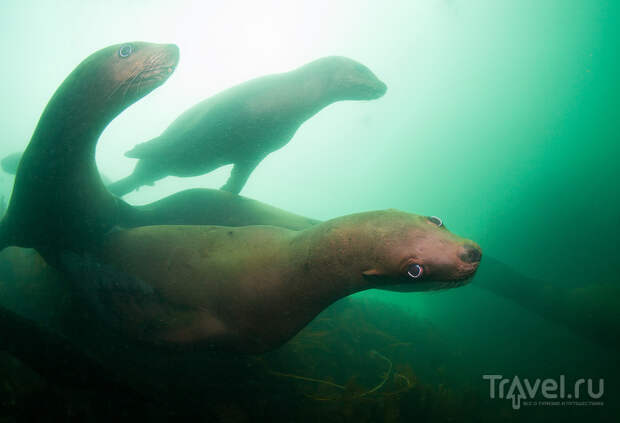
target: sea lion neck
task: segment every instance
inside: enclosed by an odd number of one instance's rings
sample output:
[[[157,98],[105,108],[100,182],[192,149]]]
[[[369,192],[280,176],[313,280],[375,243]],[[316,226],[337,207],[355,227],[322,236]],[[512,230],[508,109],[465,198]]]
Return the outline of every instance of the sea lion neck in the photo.
[[[315,285],[324,290],[325,297],[330,303],[344,296],[367,289],[374,288],[371,281],[366,280],[363,276],[363,272],[375,264],[375,254],[378,237],[376,233],[366,225],[362,223],[354,215],[325,222],[300,232],[295,238],[296,250],[302,254],[297,259],[297,267],[306,269],[312,276],[307,280],[313,280]]]
[[[43,112],[30,143],[35,148],[48,146],[54,149],[65,146],[72,151],[83,150],[89,155],[95,151],[97,141],[108,124],[125,109],[164,82],[178,62],[178,47],[171,45],[162,45],[140,42],[134,42],[105,48],[94,53],[78,65],[68,76],[56,91]],[[130,48],[132,53],[126,57],[120,57],[119,49]],[[72,143],[60,143],[59,139],[70,139]]]
[[[282,89],[278,90],[281,94],[280,101],[286,102],[286,107],[282,107],[290,116],[295,116],[295,120],[301,123],[307,120],[332,103],[338,100],[329,89],[330,79],[320,74],[312,73],[312,69],[302,67],[284,74],[287,78],[287,89]],[[288,99],[283,98],[285,95]]]

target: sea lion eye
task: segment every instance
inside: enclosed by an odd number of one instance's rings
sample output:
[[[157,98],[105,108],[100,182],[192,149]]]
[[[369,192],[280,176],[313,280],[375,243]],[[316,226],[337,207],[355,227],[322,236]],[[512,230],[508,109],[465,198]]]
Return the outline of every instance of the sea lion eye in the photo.
[[[427,219],[430,221],[436,225],[436,226],[441,227],[443,226],[443,224],[442,220],[438,217],[434,216],[431,216]]]
[[[410,278],[414,279],[418,279],[422,276],[423,272],[423,268],[420,264],[413,263],[408,266],[408,268],[407,273]]]
[[[121,58],[125,58],[132,54],[133,50],[133,46],[131,44],[128,44],[124,45],[120,48],[118,53]]]

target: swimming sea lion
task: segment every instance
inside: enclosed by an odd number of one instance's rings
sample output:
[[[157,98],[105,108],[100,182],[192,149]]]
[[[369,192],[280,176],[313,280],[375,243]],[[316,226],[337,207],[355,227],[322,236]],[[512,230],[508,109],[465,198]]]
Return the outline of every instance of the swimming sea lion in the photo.
[[[22,152],[19,152],[8,155],[0,161],[0,165],[5,172],[9,174],[15,175],[20,161],[23,153]]]
[[[168,225],[207,225],[230,226],[269,225],[295,230],[307,229],[320,221],[292,213],[255,200],[227,192],[213,189],[190,189],[172,195],[156,202],[141,206],[126,206],[121,208],[118,218],[118,225],[125,228],[131,228],[143,226]]]
[[[91,241],[96,240],[115,225],[120,200],[109,194],[102,182],[95,163],[95,149],[98,138],[110,121],[126,108],[163,83],[173,71],[178,61],[178,46],[136,42],[108,47],[94,53],[82,62],[65,80],[52,97],[41,117],[31,140],[22,158],[7,213],[0,224],[0,249],[8,245],[36,248],[40,252],[66,249],[81,249]]]
[[[435,219],[392,210],[351,215],[331,220],[302,231],[294,231],[271,226],[228,227],[206,226],[158,226],[116,231],[106,235],[99,251],[82,256],[72,254],[64,257],[63,263],[68,273],[84,283],[83,289],[103,318],[113,322],[134,339],[179,347],[229,349],[244,353],[259,353],[283,344],[300,330],[322,310],[341,297],[366,289],[396,287],[413,291],[460,286],[475,273],[482,254],[477,244],[450,233]]]
[[[192,107],[176,119],[159,137],[139,145],[125,155],[139,160],[132,174],[108,187],[114,194],[122,196],[143,185],[150,184],[167,176],[189,177],[203,174],[228,164],[235,164],[230,177],[222,189],[234,193],[239,193],[254,169],[267,155],[288,143],[302,124],[325,107],[337,101],[350,100],[369,100],[381,97],[388,89],[367,67],[346,57],[324,57],[289,72],[261,77],[228,89]]]
[[[152,225],[220,225],[229,226],[272,225],[297,230],[307,229],[322,222],[275,208],[264,203],[217,190],[196,189],[181,192],[149,205],[132,208],[124,216],[124,227],[134,227]],[[548,288],[558,284],[550,281],[543,281],[526,276],[507,265],[487,256],[483,267],[473,278],[474,286],[515,302],[545,319],[563,325],[578,335],[607,348],[619,349],[618,343],[609,327],[616,325],[620,319],[607,318],[612,314],[614,309],[600,300],[591,304],[592,309],[588,308],[588,313],[582,313],[564,298],[569,298],[572,291],[558,292]],[[590,289],[594,292],[600,287],[600,292],[613,291],[610,285],[599,284],[595,286],[579,287],[580,290]],[[588,303],[580,307],[590,307]],[[392,291],[399,287],[391,287]]]

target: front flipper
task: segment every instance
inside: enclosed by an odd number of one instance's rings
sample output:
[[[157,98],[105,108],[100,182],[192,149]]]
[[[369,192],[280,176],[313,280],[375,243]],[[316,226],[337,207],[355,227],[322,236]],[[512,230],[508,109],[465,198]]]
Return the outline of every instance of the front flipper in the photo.
[[[222,186],[221,190],[229,192],[236,194],[240,193],[247,181],[250,175],[260,162],[262,161],[263,157],[260,158],[260,159],[252,161],[246,161],[235,163],[230,176],[228,180],[224,186]]]

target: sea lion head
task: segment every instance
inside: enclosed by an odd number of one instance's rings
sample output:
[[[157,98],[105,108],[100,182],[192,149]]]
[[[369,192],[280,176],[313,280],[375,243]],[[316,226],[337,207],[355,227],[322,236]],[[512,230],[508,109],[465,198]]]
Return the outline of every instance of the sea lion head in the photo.
[[[331,56],[319,59],[309,64],[308,67],[317,69],[322,76],[327,79],[330,94],[337,100],[370,100],[382,97],[387,92],[387,85],[383,82],[366,66],[356,61],[346,57],[338,56]]]
[[[69,98],[67,101],[78,105],[88,111],[101,115],[103,120],[107,123],[123,110],[164,83],[173,72],[179,60],[179,48],[173,44],[158,44],[143,42],[129,42],[106,47],[92,54],[76,67],[63,84],[63,89],[60,93],[73,93],[73,99]],[[75,101],[75,93],[84,93],[87,98],[83,101]]]
[[[373,262],[362,272],[365,278],[373,280],[378,284],[377,288],[400,291],[420,291],[447,288],[463,285],[476,272],[482,256],[481,248],[474,242],[451,233],[440,218],[433,216],[423,216],[391,210],[379,213],[374,223],[375,243]]]
[[[360,213],[335,219],[316,228],[321,241],[316,243],[310,254],[318,274],[330,268],[331,274],[341,280],[352,279],[352,286],[363,289],[375,288],[402,291],[420,291],[447,288],[463,285],[476,271],[481,259],[481,248],[474,242],[449,232],[440,218],[417,215],[395,210]]]

